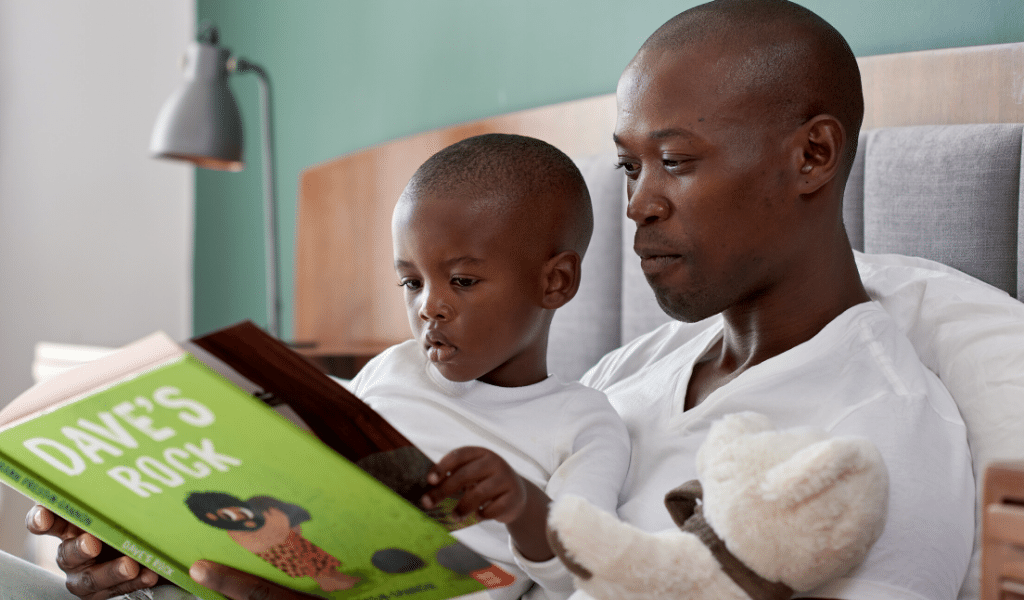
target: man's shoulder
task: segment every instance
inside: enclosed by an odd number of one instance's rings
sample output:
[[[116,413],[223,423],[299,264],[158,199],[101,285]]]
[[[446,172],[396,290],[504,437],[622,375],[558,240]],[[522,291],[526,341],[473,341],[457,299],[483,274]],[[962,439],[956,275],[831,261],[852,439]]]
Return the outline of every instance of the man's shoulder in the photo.
[[[674,321],[665,324],[624,344],[606,355],[580,379],[583,384],[599,390],[605,390],[612,385],[670,357],[676,357],[695,341],[714,335],[721,329],[721,316],[716,316],[694,323],[686,323]]]

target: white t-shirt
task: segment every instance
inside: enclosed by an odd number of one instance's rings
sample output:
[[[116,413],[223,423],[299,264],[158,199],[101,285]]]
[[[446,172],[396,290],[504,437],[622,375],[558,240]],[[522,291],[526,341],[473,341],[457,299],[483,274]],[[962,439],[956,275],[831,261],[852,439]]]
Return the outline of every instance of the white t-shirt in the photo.
[[[531,386],[504,388],[477,382],[452,382],[444,378],[426,359],[417,342],[411,340],[388,349],[364,366],[348,387],[377,411],[435,462],[458,446],[482,446],[499,454],[518,474],[541,488],[553,500],[566,493],[582,496],[608,512],[614,513],[629,461],[630,445],[624,424],[604,394],[575,382],[565,384],[553,376]],[[495,521],[486,521],[453,533],[461,541],[517,577],[515,585],[490,592],[493,598],[551,599],[568,597],[573,591],[572,578],[556,558],[542,563],[530,563],[514,552],[505,525]],[[530,579],[542,584],[531,588]]]
[[[859,599],[955,599],[964,579],[973,545],[975,486],[965,428],[956,405],[937,377],[922,365],[910,343],[878,304],[870,301],[850,308],[807,342],[747,370],[684,413],[684,399],[694,361],[722,337],[722,322],[719,316],[698,324],[670,323],[607,355],[581,381],[605,392],[627,424],[634,448],[618,514],[626,521],[652,533],[676,527],[662,504],[665,492],[695,477],[695,455],[712,422],[729,413],[751,410],[767,415],[779,429],[815,424],[837,435],[858,435],[870,439],[881,452],[891,477],[887,526],[862,565],[845,577],[805,595],[815,597]]]

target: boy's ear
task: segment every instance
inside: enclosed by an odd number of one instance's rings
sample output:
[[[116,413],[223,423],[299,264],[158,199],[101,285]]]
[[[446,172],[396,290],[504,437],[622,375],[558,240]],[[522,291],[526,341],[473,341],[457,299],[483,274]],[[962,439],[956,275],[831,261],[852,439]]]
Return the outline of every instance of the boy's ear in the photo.
[[[547,309],[556,309],[561,307],[572,299],[578,291],[581,277],[581,257],[576,251],[567,250],[557,254],[546,262],[544,270],[542,306]]]

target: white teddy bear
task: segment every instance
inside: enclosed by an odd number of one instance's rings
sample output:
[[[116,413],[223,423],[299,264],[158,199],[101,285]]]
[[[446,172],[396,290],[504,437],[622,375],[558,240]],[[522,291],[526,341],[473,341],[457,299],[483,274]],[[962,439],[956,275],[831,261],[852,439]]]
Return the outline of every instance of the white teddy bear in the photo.
[[[825,432],[806,428],[776,431],[764,415],[749,412],[730,415],[714,423],[697,456],[697,479],[666,494],[666,506],[680,529],[651,534],[632,527],[575,496],[562,497],[552,508],[549,519],[549,535],[558,555],[574,574],[578,588],[599,600],[644,600],[657,598],[734,600],[788,598],[795,592],[807,591],[844,574],[860,563],[884,527],[888,494],[888,475],[878,450],[866,439],[854,437],[829,437]]]

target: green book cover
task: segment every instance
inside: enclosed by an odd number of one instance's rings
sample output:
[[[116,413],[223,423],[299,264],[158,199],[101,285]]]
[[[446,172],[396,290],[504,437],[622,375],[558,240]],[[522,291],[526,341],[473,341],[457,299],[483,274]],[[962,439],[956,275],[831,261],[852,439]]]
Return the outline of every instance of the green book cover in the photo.
[[[362,600],[408,597],[426,600],[453,597],[501,584],[505,574],[462,546],[440,524],[372,476],[190,354],[184,352],[45,410],[19,414],[0,430],[0,479],[198,596],[211,599],[222,597],[191,582],[187,567],[200,558],[222,563],[299,590],[327,598]]]

